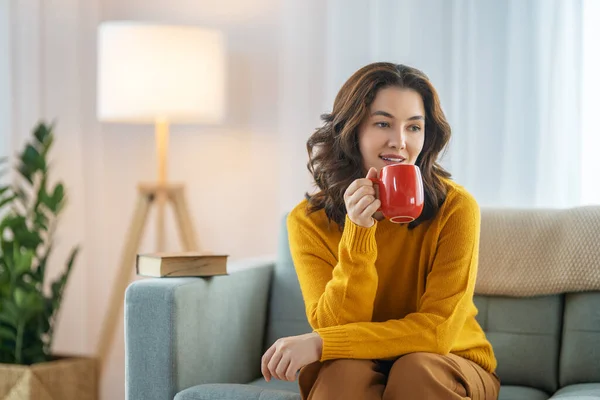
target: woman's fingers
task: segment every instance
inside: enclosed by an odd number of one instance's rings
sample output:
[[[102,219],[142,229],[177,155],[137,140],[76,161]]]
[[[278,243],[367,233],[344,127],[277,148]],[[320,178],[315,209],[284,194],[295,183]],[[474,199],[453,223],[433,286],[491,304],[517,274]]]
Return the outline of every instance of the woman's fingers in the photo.
[[[359,195],[361,190],[364,192],[366,190],[373,189],[373,183],[369,179],[361,178],[353,181],[346,191],[344,196],[347,200],[353,197]]]
[[[261,360],[261,370],[267,382],[273,377],[280,380],[294,381],[298,370],[304,366],[319,360],[322,354],[322,339],[318,334],[313,333],[278,339],[265,353]]]
[[[346,191],[345,195],[349,197],[353,195],[360,187],[365,186],[372,187],[373,183],[370,178],[377,178],[378,173],[375,168],[371,167],[368,172],[365,178],[360,178],[353,181],[349,186]]]
[[[363,214],[366,208],[373,203],[376,199],[373,195],[367,195],[363,197],[362,197],[355,207],[355,212],[358,216],[359,215]]]
[[[354,195],[349,198],[349,203],[351,203],[355,204],[359,201],[366,196],[374,196],[375,194],[375,190],[373,186],[369,186],[365,185],[366,186],[361,186],[354,194]]]
[[[288,357],[282,357],[279,363],[276,368],[276,375],[277,379],[282,380],[287,380],[286,376],[287,370],[292,360]]]
[[[276,351],[272,357],[268,364],[268,368],[271,375],[277,379],[281,379],[278,374],[277,372],[277,368],[282,358],[282,352],[280,351]]]
[[[299,368],[297,368],[296,363],[292,361],[292,362],[289,363],[287,370],[285,373],[286,380],[290,381],[294,381],[296,379],[296,375]]]
[[[381,201],[378,199],[376,199],[364,209],[361,215],[365,218],[373,217],[371,216],[378,211],[381,206]]]
[[[261,361],[261,371],[264,377],[267,382],[270,381],[270,380],[272,376],[269,370],[268,365],[271,360],[272,357],[276,350],[276,349],[275,345],[272,345],[265,353],[262,358]]]
[[[364,198],[371,198],[371,202],[375,197],[375,188],[365,186],[360,189],[356,191],[354,195],[347,200],[346,203],[347,212],[353,215],[358,214],[365,208],[367,204],[364,204]],[[362,209],[360,204],[363,200]]]

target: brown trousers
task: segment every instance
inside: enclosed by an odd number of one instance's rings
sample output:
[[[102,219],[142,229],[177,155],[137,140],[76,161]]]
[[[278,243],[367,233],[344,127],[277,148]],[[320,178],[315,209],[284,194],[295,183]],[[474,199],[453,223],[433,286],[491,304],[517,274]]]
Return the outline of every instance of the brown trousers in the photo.
[[[452,354],[444,355],[429,353],[411,353],[393,361],[342,359],[310,364],[301,370],[299,376],[300,391],[303,400],[424,400],[446,400],[461,399],[484,400],[497,400],[500,386],[500,381],[496,375],[486,371],[474,362]]]

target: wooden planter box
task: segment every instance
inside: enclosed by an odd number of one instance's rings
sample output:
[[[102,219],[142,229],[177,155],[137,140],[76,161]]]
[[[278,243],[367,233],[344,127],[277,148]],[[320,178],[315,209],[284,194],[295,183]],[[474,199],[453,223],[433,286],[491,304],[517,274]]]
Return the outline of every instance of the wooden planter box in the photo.
[[[34,364],[29,366],[9,364],[0,364],[0,400],[98,400],[97,362],[94,358],[78,357],[57,357],[57,359],[49,362]]]

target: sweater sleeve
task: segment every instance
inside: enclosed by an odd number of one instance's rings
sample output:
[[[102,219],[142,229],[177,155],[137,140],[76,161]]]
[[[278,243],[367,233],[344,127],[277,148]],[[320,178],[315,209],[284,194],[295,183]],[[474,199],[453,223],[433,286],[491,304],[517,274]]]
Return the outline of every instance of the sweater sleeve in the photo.
[[[441,354],[449,353],[469,313],[476,279],[480,225],[480,214],[478,205],[470,195],[462,198],[459,204],[447,210],[439,232],[434,260],[426,279],[425,291],[420,299],[417,311],[407,315],[403,319],[380,322],[359,322],[322,328],[315,331],[323,338],[323,349],[321,361],[343,358],[368,359],[379,359],[396,357],[413,352],[429,352]]]
[[[375,267],[377,252],[375,234],[377,222],[370,229],[356,225],[346,217],[345,226],[337,250],[338,254],[332,254],[318,229],[303,216],[291,213],[287,220],[290,250],[296,270],[305,304],[308,321],[314,330],[315,329],[357,322],[372,321],[373,307],[378,284],[378,278]]]

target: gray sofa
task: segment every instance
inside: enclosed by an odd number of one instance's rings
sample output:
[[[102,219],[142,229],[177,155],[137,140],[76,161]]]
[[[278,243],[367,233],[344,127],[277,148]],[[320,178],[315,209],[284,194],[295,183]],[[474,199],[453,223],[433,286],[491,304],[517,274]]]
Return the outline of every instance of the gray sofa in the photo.
[[[297,279],[289,251],[284,217],[282,224],[278,253],[275,260],[254,259],[230,263],[231,275],[206,279],[194,278],[146,279],[134,282],[127,289],[125,303],[126,395],[128,400],[299,400],[297,382],[272,381],[266,384],[260,373],[260,360],[264,350],[278,338],[310,331]],[[522,298],[476,295],[476,304],[479,310],[478,319],[494,347],[498,361],[498,374],[502,381],[500,396],[501,400],[586,399],[600,399],[600,291]],[[579,221],[582,230],[600,227],[599,221]],[[485,208],[482,212],[482,235],[488,220]],[[555,210],[543,218],[558,218],[563,211]],[[497,240],[503,251],[512,251],[505,241]],[[548,224],[560,231],[561,222]],[[549,240],[541,234],[539,239],[531,238],[526,240]],[[519,235],[519,229],[515,226],[514,235]],[[561,240],[558,231],[555,240]]]

